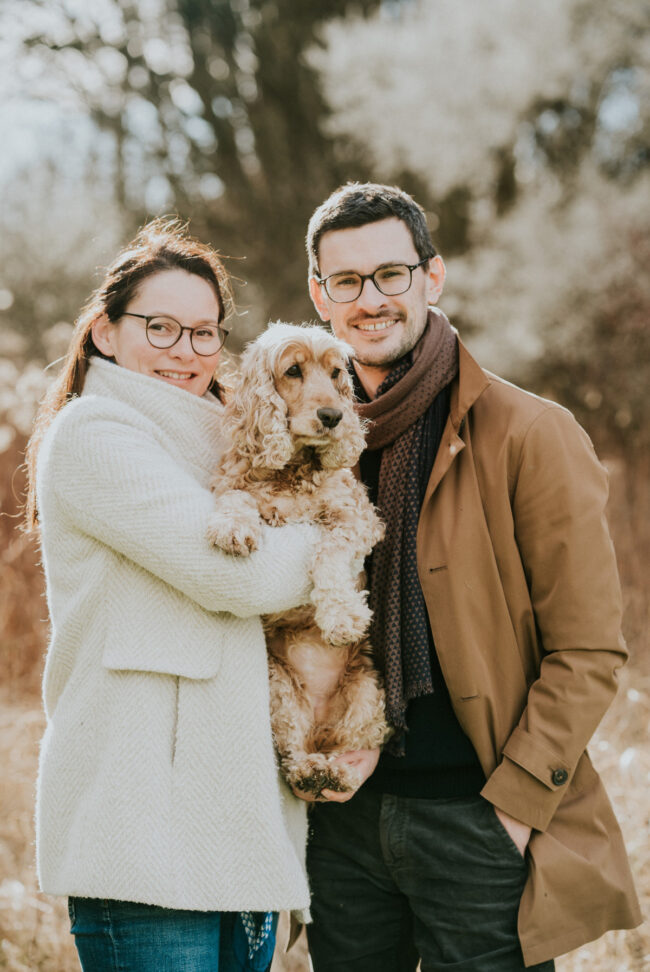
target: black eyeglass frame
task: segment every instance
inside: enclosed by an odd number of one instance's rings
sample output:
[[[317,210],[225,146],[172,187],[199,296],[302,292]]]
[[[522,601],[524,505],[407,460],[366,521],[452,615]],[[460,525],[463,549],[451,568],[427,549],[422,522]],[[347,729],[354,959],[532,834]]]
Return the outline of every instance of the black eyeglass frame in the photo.
[[[359,278],[360,282],[359,290],[355,297],[349,298],[343,301],[332,296],[327,285],[329,280],[333,277],[346,273],[343,271],[332,274],[325,278],[315,277],[316,281],[325,288],[328,297],[335,303],[349,303],[358,299],[362,292],[366,280],[372,280],[374,287],[384,296],[397,296],[407,292],[410,288],[412,284],[412,277],[413,271],[433,259],[433,256],[428,256],[417,263],[413,265],[403,264],[387,264],[378,268],[370,274],[361,274],[355,271],[349,272]],[[404,267],[409,270],[409,281],[407,286],[403,290],[389,294],[386,294],[379,285],[375,277],[380,271],[385,270],[390,267]]]
[[[194,346],[193,334],[196,328],[187,326],[183,326],[171,316],[158,314],[152,315],[146,315],[130,312],[123,312],[122,316],[128,316],[138,318],[145,321],[147,339],[151,346],[159,350],[166,350],[176,345],[181,339],[184,331],[190,331],[190,343],[193,351],[200,356],[210,356],[216,353],[222,349],[230,332],[219,324],[215,325],[221,337],[221,342],[215,351],[207,352],[200,351]],[[154,344],[149,333],[149,327],[151,320],[162,319],[172,321],[177,324],[180,330],[178,336],[171,344],[162,346]]]

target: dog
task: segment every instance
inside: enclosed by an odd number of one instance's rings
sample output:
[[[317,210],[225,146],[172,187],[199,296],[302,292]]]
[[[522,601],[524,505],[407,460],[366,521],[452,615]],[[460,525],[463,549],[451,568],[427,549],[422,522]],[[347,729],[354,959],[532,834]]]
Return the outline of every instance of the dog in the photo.
[[[210,542],[235,555],[247,556],[259,543],[262,522],[275,526],[285,523],[308,522],[319,525],[323,534],[311,566],[312,604],[282,614],[264,617],[269,659],[272,729],[283,775],[294,789],[318,796],[322,790],[347,791],[356,789],[361,782],[353,767],[334,763],[335,757],[345,752],[379,747],[391,732],[385,717],[384,694],[366,635],[371,616],[359,577],[364,558],[383,535],[383,525],[352,470],[364,447],[363,426],[353,407],[353,387],[347,368],[352,349],[319,326],[275,323],[245,349],[238,377],[226,406],[225,426],[232,444],[221,458],[211,485],[217,501],[208,532]]]

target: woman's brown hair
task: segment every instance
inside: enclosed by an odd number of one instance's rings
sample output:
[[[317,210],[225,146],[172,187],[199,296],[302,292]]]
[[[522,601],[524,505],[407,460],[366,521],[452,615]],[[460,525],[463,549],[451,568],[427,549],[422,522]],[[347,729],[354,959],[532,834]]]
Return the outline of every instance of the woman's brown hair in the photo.
[[[144,280],[160,271],[181,269],[201,277],[213,287],[219,301],[219,324],[232,306],[232,293],[228,275],[216,251],[211,247],[189,236],[186,225],[176,218],[162,217],[147,223],[137,235],[119,254],[107,270],[103,281],[87,301],[75,323],[74,332],[60,372],[40,406],[26,453],[28,486],[25,509],[26,529],[34,529],[37,524],[35,489],[36,464],[39,448],[46,430],[59,410],[72,398],[79,395],[83,388],[89,359],[94,356],[104,357],[93,342],[92,325],[104,314],[112,323],[119,321]],[[210,389],[219,392],[216,378]]]

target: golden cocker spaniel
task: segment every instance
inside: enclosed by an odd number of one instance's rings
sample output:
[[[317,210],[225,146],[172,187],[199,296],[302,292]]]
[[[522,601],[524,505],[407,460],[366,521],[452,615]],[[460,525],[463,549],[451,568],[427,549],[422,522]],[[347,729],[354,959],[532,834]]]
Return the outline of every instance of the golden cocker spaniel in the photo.
[[[259,542],[261,523],[313,522],[323,530],[311,568],[313,604],[264,619],[269,655],[272,727],[283,773],[292,787],[317,795],[324,789],[343,791],[355,789],[360,781],[353,767],[332,762],[341,753],[378,747],[390,733],[385,717],[383,692],[365,636],[370,619],[366,593],[359,584],[359,574],[364,558],[383,534],[383,526],[351,469],[364,449],[363,427],[353,408],[353,389],[347,366],[351,349],[321,327],[276,323],[245,349],[234,391],[226,407],[226,424],[232,445],[221,459],[212,484],[217,508],[210,522],[209,537],[212,543],[236,555],[247,555]]]

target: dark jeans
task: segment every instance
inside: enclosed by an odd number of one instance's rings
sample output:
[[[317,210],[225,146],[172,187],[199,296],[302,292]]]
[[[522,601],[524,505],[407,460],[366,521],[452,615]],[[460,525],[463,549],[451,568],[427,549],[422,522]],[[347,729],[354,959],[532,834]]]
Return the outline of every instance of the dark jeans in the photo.
[[[346,804],[315,804],[312,814],[307,864],[313,893],[312,906],[313,924],[306,927],[314,972],[414,972],[420,959],[422,972],[523,972],[525,967],[517,934],[517,911],[528,867],[489,803],[480,797],[429,800],[385,795],[362,790]],[[553,972],[553,961],[531,966],[539,972]]]
[[[86,972],[243,972],[269,966],[270,957],[261,965],[249,966],[247,958],[247,943],[238,913],[166,909],[150,905],[114,900],[71,897],[68,902],[71,926],[82,968]]]

